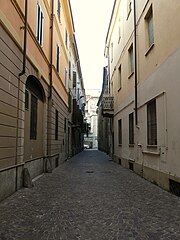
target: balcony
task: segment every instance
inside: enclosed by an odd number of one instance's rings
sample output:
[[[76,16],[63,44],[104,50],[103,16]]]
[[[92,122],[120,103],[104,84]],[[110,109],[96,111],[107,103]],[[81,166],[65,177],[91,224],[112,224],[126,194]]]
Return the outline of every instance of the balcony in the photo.
[[[102,114],[105,118],[106,117],[112,118],[114,114],[114,97],[110,96],[105,96],[104,98],[103,96],[102,107]]]

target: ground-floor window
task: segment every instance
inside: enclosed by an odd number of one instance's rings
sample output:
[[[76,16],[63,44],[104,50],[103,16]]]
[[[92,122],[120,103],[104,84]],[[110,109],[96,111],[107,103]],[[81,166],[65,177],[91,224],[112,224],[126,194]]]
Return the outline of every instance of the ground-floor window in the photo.
[[[122,144],[122,119],[118,120],[118,141],[119,145]]]
[[[147,141],[148,145],[157,145],[157,124],[156,107],[156,99],[153,100],[147,104]]]

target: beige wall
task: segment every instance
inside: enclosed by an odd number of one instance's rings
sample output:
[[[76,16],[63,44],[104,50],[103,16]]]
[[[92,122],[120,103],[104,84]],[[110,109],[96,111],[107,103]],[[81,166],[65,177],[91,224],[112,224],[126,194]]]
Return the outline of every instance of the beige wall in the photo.
[[[138,125],[135,129],[135,142],[134,147],[130,146],[128,142],[129,126],[129,114],[134,111],[134,73],[130,77],[129,66],[129,55],[128,50],[132,43],[134,44],[133,23],[133,6],[131,12],[127,18],[127,10],[125,12],[127,1],[117,1],[106,44],[109,48],[110,76],[111,86],[113,86],[111,93],[114,97],[114,144],[115,155],[117,159],[119,158],[123,159],[123,164],[128,167],[128,165],[124,162],[133,160],[135,166],[144,166],[144,176],[153,181],[156,174],[153,175],[152,170],[163,174],[164,183],[158,180],[158,184],[168,189],[168,183],[167,178],[173,178],[180,183],[180,165],[179,158],[180,154],[178,146],[180,145],[179,133],[180,131],[180,118],[177,99],[180,91],[180,85],[179,81],[180,71],[178,65],[180,58],[180,29],[177,27],[180,21],[180,1],[173,1],[170,5],[168,0],[142,0],[136,1],[137,6],[137,50],[138,82]],[[147,145],[147,103],[154,98],[156,99],[157,129],[157,141],[158,143],[156,147],[151,147]],[[152,3],[154,30],[154,44],[152,48],[148,50],[147,35],[147,26],[145,18]],[[121,146],[118,145],[118,120],[122,118],[123,134],[123,142]],[[118,82],[119,80],[118,69],[121,64],[122,79],[121,87],[118,91]],[[113,60],[111,63],[111,44],[113,41]],[[121,39],[118,38],[119,30],[119,20],[120,18]],[[108,55],[108,47],[104,52]]]

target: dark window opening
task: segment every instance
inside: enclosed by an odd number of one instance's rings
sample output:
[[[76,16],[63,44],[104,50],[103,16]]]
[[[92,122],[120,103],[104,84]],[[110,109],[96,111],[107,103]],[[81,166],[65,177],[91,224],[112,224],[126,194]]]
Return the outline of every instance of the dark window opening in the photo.
[[[30,126],[30,139],[36,140],[37,138],[37,107],[38,101],[37,97],[32,94],[31,97],[31,111]]]
[[[64,118],[64,131],[66,134],[66,118]]]
[[[169,179],[169,189],[171,193],[175,194],[175,195],[180,197],[180,183],[175,181],[171,179]]]
[[[55,140],[58,140],[58,112],[56,109],[55,116]]]
[[[132,113],[130,114],[129,115],[129,144],[134,144],[134,114]]]
[[[120,120],[122,119],[118,120],[118,143],[121,144],[122,144],[122,120]]]
[[[156,100],[155,100],[151,101],[151,102],[147,104],[147,135],[148,145],[157,145],[157,125],[156,108]]]
[[[133,163],[129,162],[129,169],[133,171],[134,171],[134,167]]]
[[[59,158],[58,156],[55,160],[55,167],[58,167],[59,165]]]
[[[29,94],[28,90],[25,90],[25,109],[28,110],[29,110]]]

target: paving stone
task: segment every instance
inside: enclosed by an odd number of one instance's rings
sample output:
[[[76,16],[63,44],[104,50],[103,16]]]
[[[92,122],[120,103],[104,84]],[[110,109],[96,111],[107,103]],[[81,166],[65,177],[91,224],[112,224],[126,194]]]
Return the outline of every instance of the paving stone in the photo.
[[[131,171],[109,160],[109,158],[106,154],[92,150],[86,150],[68,161],[62,164],[50,174],[48,173],[36,181],[33,188],[26,189],[22,189],[4,201],[0,203],[0,240],[56,240],[147,240],[156,240],[180,239],[180,198],[177,197],[165,191],[140,177]]]

